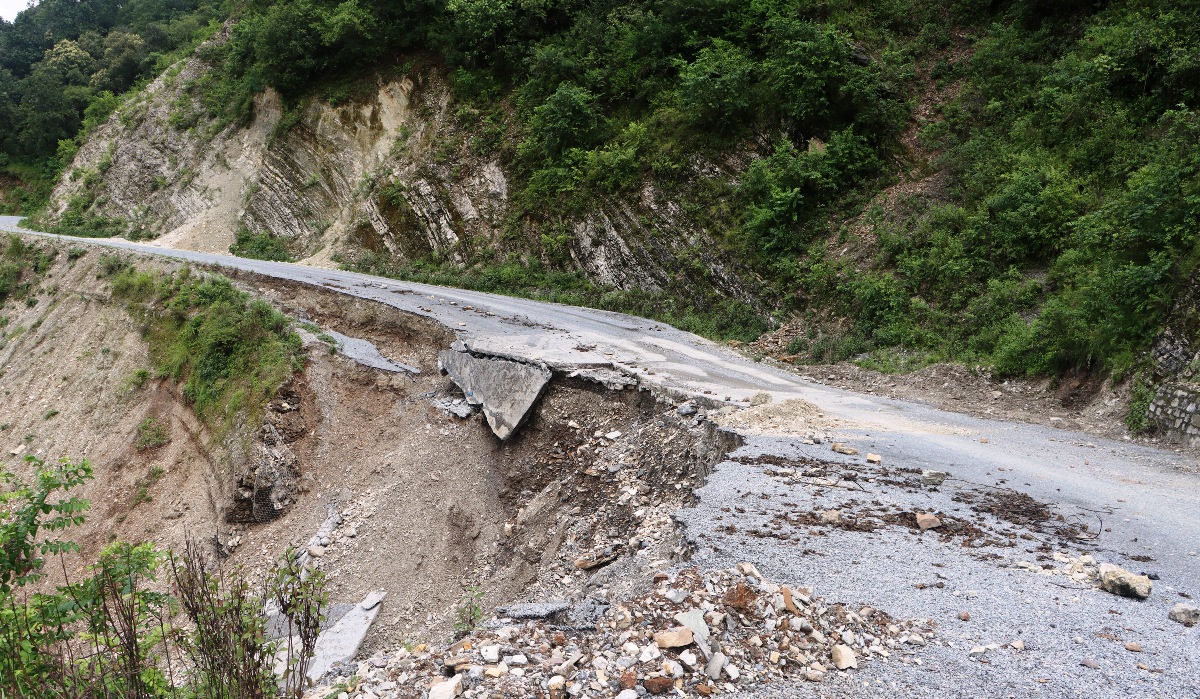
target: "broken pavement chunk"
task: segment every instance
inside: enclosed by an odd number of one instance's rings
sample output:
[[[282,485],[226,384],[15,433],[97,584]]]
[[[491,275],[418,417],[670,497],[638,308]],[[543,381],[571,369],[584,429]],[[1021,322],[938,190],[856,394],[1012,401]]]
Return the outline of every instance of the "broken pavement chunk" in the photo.
[[[463,392],[469,403],[481,406],[491,429],[502,440],[513,434],[523,421],[553,375],[548,368],[504,359],[477,357],[464,351],[448,350],[439,353],[439,366]]]
[[[387,594],[383,591],[374,591],[365,597],[363,601],[352,608],[329,628],[321,631],[317,639],[311,664],[307,672],[307,677],[314,682],[331,669],[335,663],[345,662],[354,657],[382,608],[380,603]]]
[[[845,455],[857,455],[858,453],[857,449],[846,446],[844,443],[838,442],[831,445],[831,450],[837,453]]]
[[[570,608],[570,603],[564,600],[553,600],[545,602],[517,603],[495,607],[495,613],[500,616],[516,619],[545,619]]]
[[[926,469],[922,471],[921,480],[923,485],[930,486],[939,486],[948,478],[950,474],[944,471]]]

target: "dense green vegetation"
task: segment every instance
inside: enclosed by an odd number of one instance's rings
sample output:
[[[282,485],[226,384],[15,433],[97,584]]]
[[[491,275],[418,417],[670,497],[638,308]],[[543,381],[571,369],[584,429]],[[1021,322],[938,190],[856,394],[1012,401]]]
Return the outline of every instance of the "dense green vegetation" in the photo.
[[[247,5],[228,43],[212,50],[211,105],[230,105],[244,119],[252,91],[271,84],[293,101],[369,66],[397,50],[433,49],[451,64],[465,120],[507,124],[510,132],[494,142],[521,177],[520,212],[550,230],[600,196],[630,190],[649,178],[676,191],[696,219],[727,230],[727,249],[758,268],[787,311],[809,318],[809,333],[791,347],[816,359],[841,359],[878,348],[900,349],[926,357],[993,364],[1000,373],[1042,373],[1074,368],[1125,371],[1159,326],[1176,290],[1194,267],[1197,223],[1197,91],[1200,87],[1200,7],[1156,0],[1109,3],[956,2],[625,1],[531,4],[462,0],[393,4],[307,0]],[[706,189],[686,166],[693,153],[716,154],[748,148],[765,152],[730,189]],[[870,206],[872,195],[912,167],[942,175],[946,190],[940,198],[909,198],[892,207]],[[922,152],[905,154],[898,141],[924,80],[950,95],[920,133]],[[839,257],[838,249],[855,246],[847,221],[871,222],[877,243],[858,255]],[[581,301],[571,277],[558,277],[542,295]],[[524,268],[520,288],[543,290],[546,272]],[[505,262],[476,284],[504,291]],[[722,311],[701,301],[679,315]],[[429,277],[428,264],[407,267],[401,275]]]
[[[166,276],[142,271],[116,261],[110,267],[112,294],[128,302],[131,310],[143,323],[154,368],[160,375],[182,382],[184,394],[198,414],[222,429],[240,412],[260,410],[286,380],[303,366],[301,343],[288,318],[262,300],[252,300],[220,275],[196,275],[188,269]]]
[[[68,164],[83,136],[108,118],[123,102],[122,95],[159,71],[216,29],[225,12],[217,0],[44,0],[21,12],[11,24],[0,19],[0,213],[29,213],[46,201],[53,176]]]
[[[73,559],[69,573],[66,557],[82,553],[79,545],[66,537],[67,531],[84,523],[90,503],[72,492],[91,480],[94,472],[87,461],[48,464],[30,455],[25,460],[34,477],[27,482],[0,465],[0,696],[57,699],[261,699],[300,697],[328,602],[323,573],[314,570],[302,577],[299,557],[289,548],[259,591],[251,587],[243,570],[219,567],[191,540],[181,553],[164,552],[152,543],[113,541],[104,547],[81,575]],[[266,599],[275,603],[299,643],[271,640],[263,610]],[[68,580],[54,588],[36,586],[44,577],[48,557]],[[282,659],[280,676],[276,674],[277,657]]]
[[[949,359],[992,366],[1001,374],[1052,373],[1073,369],[1126,372],[1157,332],[1172,301],[1197,265],[1200,51],[1200,5],[1162,0],[1099,2],[832,0],[585,0],[535,3],[486,0],[252,0],[219,10],[204,3],[177,3],[135,20],[131,4],[95,26],[98,37],[178,21],[178,30],[161,50],[188,46],[204,33],[202,18],[232,15],[229,39],[206,44],[199,54],[213,68],[190,88],[219,123],[251,118],[254,93],[274,86],[290,108],[309,98],[346,100],[365,76],[410,65],[406,58],[445,64],[453,80],[457,118],[476,153],[497,155],[517,177],[508,239],[524,239],[525,251],[506,259],[469,251],[466,272],[435,257],[402,263],[367,255],[361,269],[649,314],[718,337],[748,338],[764,328],[766,312],[802,319],[804,330],[789,349],[814,361],[870,355],[883,367]],[[722,250],[762,278],[760,309],[746,309],[709,293],[703,270],[689,269],[680,287],[659,295],[595,288],[581,280],[562,251],[573,221],[603,198],[629,196],[649,180],[679,203],[692,223],[722,233]],[[8,84],[20,86],[53,68],[85,74],[83,56],[61,42],[88,32],[87,20],[22,52]],[[59,147],[14,126],[4,148],[28,168]],[[282,258],[274,239],[241,235],[236,246],[243,254]],[[117,224],[87,217],[82,203],[63,220],[73,230],[109,231]],[[749,163],[731,179],[699,176],[697,162],[729,163]],[[90,59],[87,90],[98,97],[102,60],[72,39]],[[894,184],[924,180],[926,195],[878,196]],[[203,115],[181,113],[178,126],[186,129]],[[115,102],[97,97],[96,115]]]
[[[828,250],[811,250],[797,279],[859,322],[856,330],[864,345],[931,348],[954,358],[991,360],[1001,373],[1041,373],[1081,367],[1124,372],[1153,337],[1177,291],[1195,269],[1200,216],[1200,81],[1200,6],[1165,2],[1120,2],[1094,12],[1087,4],[1056,9],[1048,16],[1031,18],[1013,12],[1009,21],[989,26],[969,59],[946,68],[946,80],[959,81],[963,91],[944,110],[945,119],[926,128],[924,139],[941,154],[933,164],[946,175],[949,187],[945,202],[926,203],[882,221],[878,256],[871,272],[856,279],[829,259]]]
[[[254,233],[246,229],[240,229],[236,235],[234,244],[230,248],[230,252],[241,257],[272,261],[292,261],[287,248],[283,240],[273,235],[262,233]]]

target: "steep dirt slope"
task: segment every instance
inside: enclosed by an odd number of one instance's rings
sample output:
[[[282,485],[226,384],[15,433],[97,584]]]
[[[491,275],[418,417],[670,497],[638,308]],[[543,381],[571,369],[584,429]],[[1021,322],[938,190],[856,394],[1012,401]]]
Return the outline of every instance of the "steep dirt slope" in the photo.
[[[150,366],[141,330],[120,303],[111,302],[101,276],[104,266],[99,253],[91,252],[71,261],[61,247],[56,262],[41,278],[35,303],[8,301],[0,314],[8,319],[0,349],[0,417],[4,464],[26,478],[34,468],[22,460],[30,454],[51,465],[61,459],[89,459],[97,475],[80,493],[93,503],[87,525],[78,531],[84,550],[80,560],[88,560],[111,539],[138,540],[153,539],[168,547],[182,544],[184,531],[194,531],[201,535],[211,533],[225,489],[217,467],[208,429],[184,405],[172,384],[137,374]],[[170,442],[153,448],[138,449],[139,425],[150,418],[162,425]]]
[[[449,379],[438,374],[436,356],[453,338],[444,328],[376,304],[324,292],[248,278],[247,282],[283,309],[332,331],[372,341],[385,356],[422,369],[420,375],[394,374],[366,368],[339,354],[315,353],[303,377],[291,388],[299,398],[298,418],[285,432],[301,435],[289,444],[303,465],[307,492],[289,514],[271,523],[231,532],[241,541],[232,559],[262,572],[283,546],[304,544],[333,510],[344,517],[321,557],[336,599],[357,600],[376,588],[388,591],[388,601],[369,643],[373,648],[411,640],[445,639],[455,618],[456,606],[475,589],[485,607],[530,596],[571,597],[650,584],[652,562],[677,554],[678,537],[668,514],[688,498],[710,462],[725,452],[709,427],[695,426],[644,392],[616,392],[578,380],[554,379],[528,424],[508,442],[498,442],[480,413],[463,420],[434,405],[462,395]]]
[[[463,395],[437,368],[437,353],[453,342],[453,333],[435,323],[385,306],[311,288],[247,277],[237,283],[311,327],[369,341],[386,357],[420,370],[415,374],[366,367],[308,331],[307,363],[265,407],[263,421],[213,428],[197,418],[170,380],[154,378],[141,328],[108,292],[112,255],[61,249],[41,280],[35,303],[9,301],[3,312],[9,319],[0,353],[0,408],[7,465],[27,478],[34,468],[20,457],[90,459],[96,476],[79,494],[93,503],[87,523],[70,533],[83,547],[66,561],[68,575],[78,574],[109,540],[150,541],[177,550],[190,537],[229,566],[258,579],[289,545],[304,546],[333,513],[342,518],[317,557],[336,603],[353,603],[375,589],[389,593],[380,622],[368,643],[376,645],[448,638],[461,601],[479,591],[482,606],[534,597],[606,598],[648,585],[665,563],[685,553],[670,513],[689,500],[711,464],[733,444],[727,436],[641,391],[615,391],[578,379],[555,378],[522,431],[504,443],[497,440],[479,412],[461,418],[442,408]],[[272,518],[249,506],[261,493],[255,476],[267,467],[287,472],[284,509]],[[139,449],[140,426],[151,418],[164,428],[163,445]],[[178,266],[134,256],[127,258],[140,269],[174,270]]]

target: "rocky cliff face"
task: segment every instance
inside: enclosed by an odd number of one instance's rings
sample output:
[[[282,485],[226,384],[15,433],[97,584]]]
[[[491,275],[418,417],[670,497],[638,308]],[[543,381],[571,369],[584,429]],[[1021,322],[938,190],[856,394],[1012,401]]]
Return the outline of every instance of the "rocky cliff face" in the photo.
[[[45,223],[55,224],[72,208],[124,221],[129,230],[144,231],[166,246],[226,252],[241,228],[283,239],[294,257],[318,265],[335,265],[370,252],[394,260],[416,259],[437,252],[440,258],[466,265],[483,259],[540,259],[556,267],[581,271],[595,283],[626,289],[677,290],[700,284],[718,294],[754,303],[749,277],[721,256],[711,234],[694,224],[679,206],[649,184],[634,194],[597,200],[588,212],[556,222],[552,236],[537,222],[516,218],[511,197],[511,173],[498,148],[488,152],[461,119],[440,69],[429,66],[377,82],[368,94],[338,105],[314,98],[287,115],[277,95],[268,91],[257,98],[253,124],[221,128],[204,118],[190,88],[207,68],[196,58],[170,69],[90,136],[55,190]],[[705,166],[709,177],[730,177],[722,168]]]

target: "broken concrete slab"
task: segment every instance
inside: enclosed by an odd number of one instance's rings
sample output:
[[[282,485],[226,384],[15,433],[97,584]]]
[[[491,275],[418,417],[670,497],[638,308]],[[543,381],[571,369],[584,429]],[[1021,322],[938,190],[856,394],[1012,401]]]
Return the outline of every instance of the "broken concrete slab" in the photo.
[[[350,610],[330,628],[321,632],[318,637],[312,661],[306,676],[314,682],[331,669],[335,663],[349,661],[354,657],[382,608],[381,603],[387,592],[380,590],[371,593],[361,602]]]
[[[496,615],[515,619],[545,619],[565,610],[571,606],[569,602],[564,600],[554,600],[545,602],[525,603],[517,603],[495,607]]]
[[[361,365],[393,373],[407,373],[417,375],[421,373],[420,369],[384,356],[372,342],[363,339],[347,336],[329,329],[323,329],[319,334],[310,332],[302,327],[298,327],[298,333],[305,342],[333,342],[332,347],[347,358]]]
[[[553,375],[548,368],[504,359],[475,356],[466,352],[452,349],[439,353],[439,366],[463,392],[469,403],[481,406],[491,429],[502,440],[512,435],[524,420]]]

